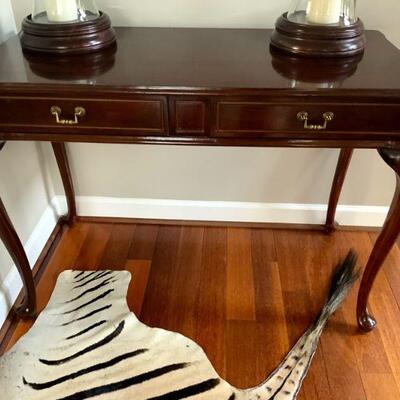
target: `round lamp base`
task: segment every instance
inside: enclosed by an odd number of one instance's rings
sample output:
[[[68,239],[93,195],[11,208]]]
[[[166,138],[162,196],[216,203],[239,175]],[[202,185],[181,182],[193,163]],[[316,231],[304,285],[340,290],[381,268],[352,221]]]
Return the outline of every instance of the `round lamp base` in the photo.
[[[361,20],[349,26],[323,25],[304,24],[291,21],[287,18],[287,13],[284,13],[278,20],[274,31],[271,38],[271,46],[282,51],[299,56],[310,57],[345,57],[358,55],[364,51],[366,40],[364,32],[364,26]]]
[[[28,51],[52,54],[60,54],[64,55],[71,54],[82,54],[100,51],[116,43],[116,39],[115,32],[112,28],[110,19],[106,13],[100,13],[99,17],[92,20],[67,23],[51,23],[47,24],[34,22],[31,16],[27,16],[22,23],[22,31],[20,37],[22,48]]]

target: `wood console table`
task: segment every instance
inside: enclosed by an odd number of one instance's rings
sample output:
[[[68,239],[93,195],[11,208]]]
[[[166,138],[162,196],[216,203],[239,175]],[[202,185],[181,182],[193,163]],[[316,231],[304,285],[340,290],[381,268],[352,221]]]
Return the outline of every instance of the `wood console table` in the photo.
[[[0,141],[27,140],[52,142],[67,197],[69,209],[68,221],[72,224],[76,215],[74,192],[64,142],[83,142],[196,145],[219,146],[311,147],[342,148],[329,202],[326,230],[333,231],[336,207],[353,148],[375,148],[397,175],[397,188],[387,220],[373,250],[365,270],[359,295],[357,311],[359,326],[368,332],[377,324],[367,309],[368,297],[377,274],[400,230],[400,52],[378,32],[367,32],[368,45],[364,57],[356,59],[305,61],[271,53],[269,48],[270,30],[118,28],[118,49],[76,59],[50,58],[22,54],[18,38],[14,37],[0,46]],[[22,317],[35,314],[35,289],[30,268],[22,245],[0,200],[0,235],[20,272],[25,288],[25,299],[18,312]]]

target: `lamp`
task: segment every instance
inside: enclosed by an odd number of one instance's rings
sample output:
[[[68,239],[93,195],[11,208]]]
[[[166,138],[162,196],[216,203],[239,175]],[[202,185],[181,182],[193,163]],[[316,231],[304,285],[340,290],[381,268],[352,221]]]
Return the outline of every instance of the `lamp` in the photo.
[[[271,39],[271,45],[285,52],[302,56],[321,57],[334,57],[353,56],[362,53],[365,47],[365,39],[363,22],[356,15],[356,0],[293,0],[288,12],[283,14],[278,20]]]
[[[111,26],[111,22],[108,15],[98,10],[95,0],[34,0],[32,14],[26,17],[22,24],[21,43],[24,50],[47,53],[62,54],[77,54],[88,53],[101,50],[116,43],[115,33]]]

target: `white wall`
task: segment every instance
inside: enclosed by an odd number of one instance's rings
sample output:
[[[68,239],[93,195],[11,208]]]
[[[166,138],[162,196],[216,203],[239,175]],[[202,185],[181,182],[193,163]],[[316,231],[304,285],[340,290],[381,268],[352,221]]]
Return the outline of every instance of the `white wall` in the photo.
[[[0,43],[5,40],[12,35],[15,34],[16,27],[11,5],[10,0],[0,0]]]
[[[44,171],[45,157],[42,149],[43,145],[37,144],[30,142],[8,142],[0,153],[0,194],[3,202],[14,225],[23,243],[27,242],[37,224],[48,205],[50,200],[55,196],[51,185],[48,180],[47,172]],[[3,245],[0,243],[0,282],[4,280],[9,270],[13,264]]]
[[[70,144],[71,162],[77,193],[83,196],[103,196],[129,198],[146,198],[281,203],[327,203],[331,182],[336,164],[338,151],[326,149],[280,149],[216,148],[202,147],[192,148],[173,146],[137,146],[111,145]],[[374,151],[356,151],[341,200],[341,204],[370,205],[388,205],[393,192],[394,176]],[[58,185],[56,192],[61,194],[62,190]]]
[[[291,0],[97,0],[98,7],[109,13],[115,26],[142,26],[211,27],[268,28],[272,27],[278,15],[288,9]],[[400,11],[400,2],[396,0],[364,0],[357,1],[358,13],[365,23],[368,29],[378,29],[386,33],[389,38],[400,47],[400,30],[398,26]],[[18,27],[22,19],[26,14],[30,13],[32,0],[12,0]]]

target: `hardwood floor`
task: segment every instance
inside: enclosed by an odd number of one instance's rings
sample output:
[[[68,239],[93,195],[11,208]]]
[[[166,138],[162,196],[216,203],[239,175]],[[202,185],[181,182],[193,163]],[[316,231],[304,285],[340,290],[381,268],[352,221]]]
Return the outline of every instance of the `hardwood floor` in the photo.
[[[88,223],[80,222],[65,231],[38,285],[39,310],[43,309],[49,298],[59,272],[65,269],[126,269],[132,272],[133,278],[128,294],[128,302],[131,308],[146,324],[180,332],[198,342],[205,350],[217,371],[236,387],[250,387],[258,384],[269,374],[314,318],[322,306],[333,264],[352,247],[359,253],[361,266],[366,264],[376,233],[340,231],[329,237],[314,231],[306,231],[187,226],[165,226],[138,224]],[[353,290],[342,309],[336,314],[328,325],[308,376],[299,395],[300,400],[353,400],[400,399],[400,253],[397,245],[391,253],[382,273],[378,277],[371,299],[371,309],[378,319],[378,329],[367,335],[357,331],[355,313],[357,290]],[[20,321],[8,342],[2,346],[8,349],[32,326],[32,321]]]

